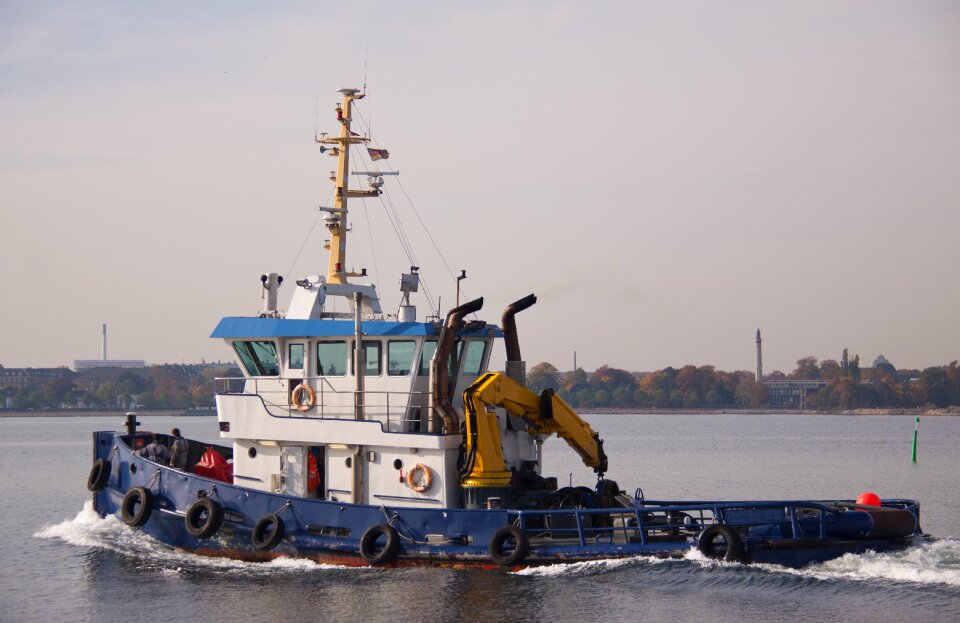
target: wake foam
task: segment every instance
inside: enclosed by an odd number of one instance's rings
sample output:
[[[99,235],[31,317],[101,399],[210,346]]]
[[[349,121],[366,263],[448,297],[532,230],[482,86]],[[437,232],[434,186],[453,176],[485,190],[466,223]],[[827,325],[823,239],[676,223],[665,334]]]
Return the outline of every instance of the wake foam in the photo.
[[[832,560],[798,569],[772,564],[752,564],[747,567],[733,562],[723,562],[710,559],[694,548],[685,555],[684,559],[704,567],[733,567],[755,569],[778,574],[785,574],[817,580],[873,581],[878,580],[934,585],[960,586],[960,539],[942,539],[935,541],[922,543],[900,551],[880,553],[870,551],[863,554],[847,554]]]
[[[847,554],[837,559],[799,569],[766,564],[746,565],[709,559],[693,547],[680,559],[668,559],[646,556],[554,564],[523,569],[514,574],[521,576],[546,577],[577,577],[646,569],[667,563],[723,569],[755,570],[773,574],[788,575],[824,581],[884,581],[960,587],[960,539],[946,538],[920,544],[901,551],[882,553]],[[32,536],[42,539],[57,539],[74,546],[105,550],[140,560],[147,566],[159,568],[162,572],[175,574],[190,570],[205,570],[250,574],[305,573],[332,570],[361,571],[365,569],[320,563],[305,559],[280,557],[269,562],[258,563],[200,556],[172,549],[139,531],[128,527],[114,516],[102,518],[94,511],[92,501],[87,501],[75,517],[40,529]]]
[[[32,536],[43,539],[58,539],[71,545],[106,550],[143,561],[146,565],[160,568],[163,573],[178,573],[190,569],[248,573],[254,574],[299,573],[332,570],[352,570],[356,568],[338,565],[318,563],[310,560],[281,557],[268,562],[247,562],[228,559],[200,556],[170,548],[141,532],[130,528],[114,516],[102,518],[94,511],[92,501],[87,501],[75,517],[41,529]]]
[[[614,571],[665,563],[670,560],[651,556],[636,556],[627,558],[607,559],[566,563],[558,563],[534,567],[530,567],[517,571],[513,575],[541,577],[571,577],[593,575]]]
[[[648,569],[653,565],[671,562],[718,570],[755,571],[783,576],[787,575],[819,581],[843,581],[866,582],[885,581],[931,585],[960,586],[960,539],[942,539],[920,544],[901,551],[881,553],[848,554],[833,560],[799,569],[794,569],[772,564],[758,564],[746,565],[709,559],[695,548],[688,550],[682,559],[664,559],[646,556],[557,564],[528,568],[518,571],[515,575],[541,577],[570,577],[594,575],[610,572]]]
[[[960,539],[942,539],[921,544],[901,551],[884,553],[868,552],[860,555],[848,554],[830,561],[798,570],[785,569],[769,565],[769,569],[820,579],[841,579],[859,581],[884,580],[909,583],[932,585],[960,586]]]

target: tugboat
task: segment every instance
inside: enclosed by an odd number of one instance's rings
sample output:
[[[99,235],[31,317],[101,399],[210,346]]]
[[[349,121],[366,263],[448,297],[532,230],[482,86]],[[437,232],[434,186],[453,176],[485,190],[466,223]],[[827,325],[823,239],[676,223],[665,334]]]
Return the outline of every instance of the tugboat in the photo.
[[[244,377],[217,380],[216,407],[222,446],[190,441],[186,463],[174,468],[139,454],[153,439],[171,446],[170,436],[141,431],[132,413],[124,430],[95,432],[88,485],[98,515],[113,515],[170,547],[203,555],[258,561],[284,556],[355,566],[443,565],[516,568],[550,563],[635,556],[682,557],[695,548],[710,558],[743,563],[762,562],[797,567],[849,553],[907,547],[920,535],[918,502],[911,500],[870,498],[824,501],[649,501],[638,488],[632,496],[604,476],[608,463],[600,435],[551,389],[538,394],[527,390],[515,316],[537,302],[532,294],[505,307],[499,326],[468,318],[483,308],[483,298],[459,304],[445,315],[419,320],[409,296],[419,290],[420,275],[416,266],[400,278],[402,301],[396,315],[383,313],[375,284],[355,282],[367,273],[346,271],[349,200],[379,197],[388,172],[352,170],[351,148],[365,147],[371,139],[352,130],[354,104],[366,94],[343,88],[336,109],[339,134],[316,136],[321,150],[337,158],[333,207],[321,207],[329,234],[327,271],[299,279],[285,313],[277,305],[281,276],[272,272],[261,277],[262,312],[257,316],[222,318],[211,337],[225,340]],[[541,473],[543,442],[553,434],[563,439],[598,476],[593,486],[559,487],[556,478]],[[503,372],[488,372],[492,345],[504,339],[507,360]],[[350,188],[350,175],[366,176],[367,189]],[[369,149],[370,156],[385,156],[382,150]]]

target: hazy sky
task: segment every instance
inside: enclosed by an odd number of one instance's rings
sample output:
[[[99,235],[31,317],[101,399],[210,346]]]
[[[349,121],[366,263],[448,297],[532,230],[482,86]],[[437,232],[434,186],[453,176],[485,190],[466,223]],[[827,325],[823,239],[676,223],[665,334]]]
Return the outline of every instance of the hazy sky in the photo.
[[[838,358],[844,346],[869,363],[880,352],[899,368],[943,364],[960,357],[960,2],[374,2],[370,3],[150,2],[0,2],[0,260],[4,269],[0,315],[0,363],[7,366],[53,366],[100,355],[100,323],[109,323],[111,357],[163,362],[227,359],[226,346],[207,337],[221,316],[257,313],[260,273],[274,270],[294,279],[326,269],[321,226],[297,255],[331,190],[326,177],[335,162],[312,143],[319,93],[319,130],[335,131],[336,88],[363,84],[366,48],[369,95],[360,108],[451,268],[467,270],[466,294],[487,297],[482,317],[498,323],[501,307],[532,291],[540,304],[518,317],[524,358],[570,368],[573,350],[588,371],[605,363],[637,371],[694,363],[752,370],[754,330],[764,331],[765,369],[791,371],[798,357]],[[399,273],[409,266],[379,201],[356,205],[350,264],[377,276],[385,308],[396,311]],[[456,288],[395,182],[388,181],[389,197],[402,217],[429,289],[448,308]]]

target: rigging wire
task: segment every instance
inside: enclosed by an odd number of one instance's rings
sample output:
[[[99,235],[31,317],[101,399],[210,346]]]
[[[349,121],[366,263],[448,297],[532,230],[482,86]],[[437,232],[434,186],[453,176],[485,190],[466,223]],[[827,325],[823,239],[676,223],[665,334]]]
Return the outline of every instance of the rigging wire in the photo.
[[[384,208],[405,253],[412,264],[417,265],[411,242],[403,226],[396,207],[389,193],[385,193],[380,197],[382,204],[386,195],[386,202]],[[456,279],[454,274],[440,248],[402,183],[397,176],[397,180],[402,192],[450,277]],[[430,307],[434,314],[439,315],[439,309],[434,302],[425,278],[421,273],[420,279]],[[357,106],[355,109],[361,126],[365,129],[368,136],[372,137],[372,134],[369,121]],[[396,172],[387,160],[382,165],[390,172]],[[373,167],[366,159],[366,155],[361,153],[361,157],[367,166]],[[460,292],[466,296],[466,289],[461,287]]]
[[[291,273],[317,225],[324,215],[319,211],[317,217],[311,226],[304,240],[296,254],[287,271],[288,277]],[[333,194],[332,190],[324,203],[328,203]]]
[[[403,194],[421,225],[451,278],[456,278],[454,272],[450,267],[426,224],[406,190],[398,176],[397,182]],[[361,111],[357,110],[360,121],[367,129],[368,134],[370,134],[369,126]],[[390,172],[394,172],[393,168],[387,160],[384,165]]]
[[[361,201],[368,230],[368,235],[370,246],[374,267],[374,272],[376,276],[376,286],[378,290],[381,290],[381,281],[376,257],[375,244],[373,238],[373,232],[370,220],[368,207],[365,198],[361,198]]]
[[[402,249],[408,261],[412,265],[419,265],[411,243],[403,227],[401,219],[393,203],[389,193],[385,192],[378,197],[380,201],[388,220],[393,228]],[[439,309],[432,303],[432,296],[427,281],[421,273],[420,281],[425,293],[429,307],[434,314],[439,315]],[[361,151],[358,155],[363,162],[365,168],[370,169],[373,165]],[[384,202],[384,196],[388,198]],[[368,227],[370,227],[369,220],[368,221]]]

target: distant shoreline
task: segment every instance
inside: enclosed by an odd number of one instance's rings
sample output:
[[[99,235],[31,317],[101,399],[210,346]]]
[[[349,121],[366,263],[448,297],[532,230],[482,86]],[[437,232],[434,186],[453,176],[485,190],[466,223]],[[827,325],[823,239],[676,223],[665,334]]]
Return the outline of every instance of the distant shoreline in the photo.
[[[575,409],[579,414],[646,415],[650,414],[707,415],[731,414],[736,415],[835,415],[855,416],[860,415],[913,415],[936,416],[960,416],[960,405],[943,408],[912,409],[898,408],[814,410],[784,409],[686,409],[666,408],[662,409],[644,408],[603,408],[591,407]],[[94,410],[66,409],[62,410],[28,411],[0,410],[0,417],[94,417],[115,416],[123,418],[127,412],[116,410],[98,411]],[[215,410],[193,410],[174,409],[170,410],[143,410],[135,412],[138,417],[211,417],[217,414]]]
[[[754,409],[718,409],[638,408],[631,407],[625,408],[607,408],[587,407],[575,409],[578,413],[585,414],[693,414],[710,415],[725,414],[748,415],[774,415],[778,414],[815,416],[820,415],[913,415],[936,416],[960,416],[960,406],[951,406],[944,408],[879,408],[833,409],[828,410],[760,408]]]
[[[40,411],[5,410],[0,410],[0,417],[110,417],[114,416],[122,418],[126,416],[127,411],[115,410],[99,410],[71,409],[55,410],[51,409]],[[137,417],[180,416],[184,417],[211,416],[216,415],[216,411],[212,409],[208,412],[201,410],[170,409],[172,410],[141,410],[135,411]]]

